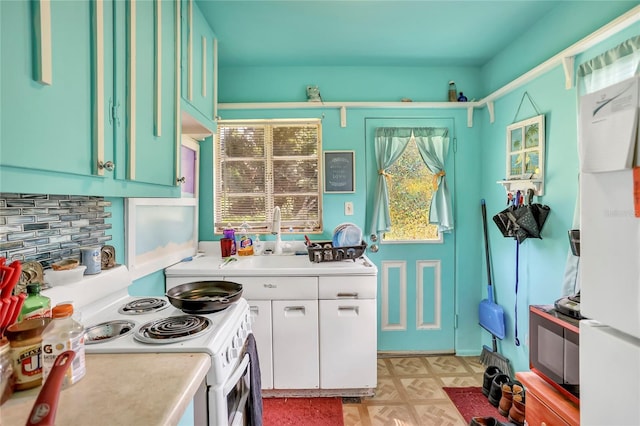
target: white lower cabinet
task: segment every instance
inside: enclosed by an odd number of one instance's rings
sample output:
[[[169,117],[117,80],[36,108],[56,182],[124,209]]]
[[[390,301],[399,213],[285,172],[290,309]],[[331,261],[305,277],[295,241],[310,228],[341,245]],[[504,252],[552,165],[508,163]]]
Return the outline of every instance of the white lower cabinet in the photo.
[[[368,393],[377,387],[376,275],[366,276],[231,276],[225,278],[243,285],[243,294],[250,306],[252,317],[252,329],[256,340],[261,372],[262,389],[275,391],[300,390],[332,390],[344,390],[346,395],[359,395],[363,389]]]
[[[345,300],[319,300],[320,336],[320,387],[324,389],[367,388],[375,388],[377,380],[377,362],[376,358],[377,342],[376,317],[376,299],[362,300],[343,299]]]
[[[272,335],[272,310],[271,301],[265,300],[254,300],[249,301],[252,324],[252,330],[256,343],[258,353],[261,376],[261,385],[262,389],[273,389],[273,368]]]
[[[319,385],[319,350],[318,327],[318,300],[291,300],[281,301],[272,301],[273,347],[273,380],[275,389],[317,389]]]

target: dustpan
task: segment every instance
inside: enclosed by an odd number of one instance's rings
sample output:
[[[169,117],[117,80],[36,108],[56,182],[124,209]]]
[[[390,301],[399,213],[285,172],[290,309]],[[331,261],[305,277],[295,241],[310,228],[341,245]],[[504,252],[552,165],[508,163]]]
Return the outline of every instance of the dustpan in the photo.
[[[499,339],[502,340],[506,334],[504,316],[504,311],[502,307],[494,302],[493,297],[493,290],[491,284],[488,287],[488,298],[481,301],[479,305],[479,324],[486,330]]]

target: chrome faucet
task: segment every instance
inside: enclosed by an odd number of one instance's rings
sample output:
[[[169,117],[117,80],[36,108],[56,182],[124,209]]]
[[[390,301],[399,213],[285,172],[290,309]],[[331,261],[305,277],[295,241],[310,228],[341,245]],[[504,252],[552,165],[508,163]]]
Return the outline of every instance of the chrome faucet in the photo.
[[[273,254],[282,254],[281,239],[281,234],[280,230],[281,226],[281,215],[279,206],[276,206],[273,211],[273,220],[271,229],[271,233],[276,236],[275,244]]]

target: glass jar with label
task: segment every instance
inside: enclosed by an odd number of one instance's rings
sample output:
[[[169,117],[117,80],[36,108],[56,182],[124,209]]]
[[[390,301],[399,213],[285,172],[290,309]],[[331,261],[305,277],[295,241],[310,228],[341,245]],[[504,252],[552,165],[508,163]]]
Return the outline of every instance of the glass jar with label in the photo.
[[[0,341],[0,405],[6,401],[11,396],[13,389],[13,384],[14,380],[13,375],[13,369],[10,351],[10,344],[7,338],[3,337]]]
[[[43,332],[42,337],[43,380],[46,380],[52,368],[57,357],[63,352],[70,350],[75,351],[75,358],[65,373],[65,377],[62,386],[63,388],[73,384],[80,380],[86,374],[85,357],[85,343],[84,345],[85,331],[84,326],[73,318],[73,305],[69,303],[63,303],[55,306],[52,310],[52,320]]]
[[[17,391],[30,389],[42,385],[42,333],[51,320],[48,318],[38,318],[23,321],[9,326],[5,332],[5,335],[9,341],[10,345],[10,351],[14,373],[15,381],[13,389]]]

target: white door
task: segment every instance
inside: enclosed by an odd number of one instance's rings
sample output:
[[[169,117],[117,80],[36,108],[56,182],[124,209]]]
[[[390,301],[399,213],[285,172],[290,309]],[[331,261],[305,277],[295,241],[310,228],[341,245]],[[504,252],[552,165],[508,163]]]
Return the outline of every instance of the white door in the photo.
[[[272,301],[273,335],[273,380],[275,389],[313,389],[319,387],[319,350],[318,327],[318,300],[287,300],[285,301]]]
[[[376,302],[373,298],[368,300],[345,299],[341,300],[319,300],[320,320],[320,386],[324,389],[357,388],[375,388],[377,375],[376,344]]]

